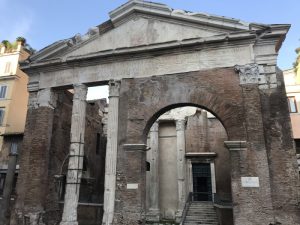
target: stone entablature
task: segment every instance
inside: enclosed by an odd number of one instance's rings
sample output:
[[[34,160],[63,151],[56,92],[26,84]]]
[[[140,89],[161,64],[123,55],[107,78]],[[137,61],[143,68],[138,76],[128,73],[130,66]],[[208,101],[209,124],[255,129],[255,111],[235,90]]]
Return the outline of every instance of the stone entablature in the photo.
[[[125,4],[110,14],[112,26],[105,32],[100,34],[94,27],[81,39],[78,34],[73,38],[56,42],[32,56],[28,62],[22,66],[30,76],[29,88],[40,88],[68,86],[74,83],[89,83],[102,81],[107,82],[111,79],[117,79],[156,76],[174,73],[180,73],[249,64],[254,63],[264,67],[265,74],[271,70],[272,76],[266,77],[267,83],[274,84],[274,77],[277,54],[277,49],[290,25],[261,25],[248,23],[238,20],[201,13],[194,13],[171,9],[166,5],[135,0]],[[131,29],[134,27],[141,27],[147,30]],[[107,22],[97,27],[106,26]],[[181,29],[188,29],[184,33]],[[154,33],[159,34],[153,37]],[[184,34],[189,36],[180,36]]]

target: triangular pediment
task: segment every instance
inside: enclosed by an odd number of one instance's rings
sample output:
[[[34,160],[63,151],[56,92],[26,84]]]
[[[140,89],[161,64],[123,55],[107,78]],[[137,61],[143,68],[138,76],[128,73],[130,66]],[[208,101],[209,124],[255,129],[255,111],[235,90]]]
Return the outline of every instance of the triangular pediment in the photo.
[[[110,13],[110,20],[97,27],[90,29],[86,35],[77,35],[70,39],[57,42],[45,48],[32,57],[31,61],[40,61],[58,58],[78,57],[101,52],[113,51],[119,49],[128,49],[143,46],[151,46],[157,44],[177,42],[191,39],[203,39],[211,37],[217,37],[221,35],[253,30],[260,29],[263,25],[259,25],[259,28],[248,23],[235,19],[201,13],[194,13],[181,10],[174,10],[163,4],[161,4],[139,0],[131,0]]]
[[[141,15],[137,15],[111,30],[93,39],[88,41],[67,54],[66,56],[85,55],[90,53],[124,48],[128,48],[170,42],[196,38],[204,38],[226,33],[224,30],[203,26],[188,26],[185,24],[176,23],[162,19],[158,19]]]

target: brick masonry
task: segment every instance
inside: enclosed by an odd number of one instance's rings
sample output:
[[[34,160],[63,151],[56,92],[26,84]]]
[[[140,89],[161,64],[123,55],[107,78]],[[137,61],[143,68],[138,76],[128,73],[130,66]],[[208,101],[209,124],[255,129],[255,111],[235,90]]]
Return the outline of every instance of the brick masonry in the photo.
[[[146,153],[140,148],[136,148],[137,144],[145,144],[148,132],[153,122],[162,114],[172,108],[189,105],[201,107],[213,112],[221,122],[226,130],[229,140],[238,141],[247,141],[247,151],[231,151],[231,184],[234,207],[234,220],[236,225],[269,224],[279,223],[290,225],[299,224],[299,212],[298,203],[299,181],[297,176],[295,151],[290,130],[289,117],[283,84],[274,89],[260,90],[257,84],[246,84],[240,85],[238,75],[232,67],[180,74],[159,76],[148,78],[124,79],[121,82],[120,100],[119,129],[116,194],[114,224],[143,224],[145,215],[145,189]],[[31,224],[57,224],[61,217],[61,208],[56,190],[54,175],[67,172],[63,165],[69,150],[72,97],[69,93],[58,91],[56,108],[47,107],[29,108],[22,151],[20,157],[20,173],[17,188],[17,201],[12,215],[11,224],[23,224],[29,219]],[[100,106],[96,104],[88,104],[87,109],[88,114],[86,123],[85,150],[88,164],[89,176],[101,178],[95,181],[96,196],[102,201],[104,164],[105,149],[100,149],[100,154],[96,154],[96,133],[102,135],[103,131],[100,117],[97,113]],[[90,221],[100,223],[102,212],[94,208],[79,206],[79,221],[83,223]],[[257,176],[260,180],[260,187],[256,189],[248,189],[241,187],[241,176]],[[136,184],[138,189],[127,189],[127,184]],[[125,150],[124,144],[133,144],[134,148]],[[282,76],[278,73],[278,80],[282,82]],[[36,97],[31,92],[31,98]],[[214,128],[217,133],[219,128]]]
[[[238,74],[231,68],[222,68],[181,74],[157,76],[149,78],[123,79],[121,84],[119,130],[119,144],[117,174],[117,185],[115,218],[120,218],[116,224],[137,224],[143,220],[143,214],[139,218],[137,215],[144,212],[143,204],[144,186],[142,170],[144,163],[142,155],[138,161],[136,155],[133,156],[122,150],[122,144],[128,144],[145,143],[147,134],[152,124],[161,114],[175,107],[190,105],[201,107],[213,112],[223,124],[228,134],[228,140],[238,140],[247,141],[247,151],[235,151],[231,154],[232,172],[232,184],[234,207],[234,219],[236,225],[265,224],[275,224],[273,206],[276,201],[274,189],[281,194],[283,189],[286,193],[277,195],[286,195],[297,192],[297,177],[293,162],[292,152],[284,155],[288,157],[286,160],[278,157],[278,164],[282,159],[288,170],[283,170],[279,173],[274,175],[273,171],[275,166],[270,159],[270,151],[279,151],[269,144],[273,137],[266,128],[266,122],[271,120],[264,117],[268,115],[265,107],[266,101],[263,91],[259,89],[257,84],[240,85]],[[289,219],[284,224],[295,224],[298,212],[296,208],[297,196],[293,194],[287,199],[292,200],[289,204],[291,209],[290,214],[281,209],[282,218],[290,216],[295,219]],[[241,176],[258,176],[260,181],[260,188],[254,189],[241,187]],[[282,124],[288,117],[287,110],[284,114],[274,103],[270,104],[274,109],[274,120],[278,124]],[[282,99],[277,106],[286,109],[285,94],[279,87],[272,90]],[[278,146],[283,152],[286,146],[290,146],[293,153],[293,146],[291,136],[282,142],[277,138]],[[132,191],[126,190],[126,184],[133,179],[139,183],[139,189]],[[285,177],[285,188],[280,189],[282,177]],[[285,128],[290,129],[290,124],[284,124]],[[274,131],[279,132],[275,126]],[[286,115],[277,117],[281,114]]]
[[[273,202],[275,220],[280,224],[300,224],[300,217],[299,196],[300,192],[299,183],[299,175],[297,171],[296,153],[293,141],[290,118],[286,99],[286,95],[282,72],[278,69],[277,74],[277,79],[279,80],[280,84],[277,89],[261,91],[260,93],[263,115],[263,126],[270,172],[272,197],[272,204]]]
[[[72,100],[73,96],[70,92],[64,91],[56,91],[57,99],[56,108],[52,109],[48,107],[29,108],[27,115],[26,125],[22,151],[20,157],[20,172],[17,185],[17,199],[11,219],[11,224],[22,224],[26,223],[26,218],[32,217],[29,223],[46,224],[57,224],[61,221],[62,207],[61,200],[58,193],[57,184],[58,180],[54,178],[55,175],[66,174],[67,169],[69,148],[72,106]],[[95,102],[87,105],[86,131],[85,140],[85,151],[88,171],[91,178],[97,178],[93,184],[93,199],[99,203],[103,201],[104,176],[105,148],[101,147],[97,155],[96,151],[97,133],[103,136],[101,117],[99,114],[99,109],[103,110],[103,103]],[[102,209],[98,207],[80,206],[78,210],[79,217],[79,221],[84,222],[88,220],[96,223],[100,223],[102,215]],[[38,215],[39,220],[33,221],[33,214]],[[83,189],[82,195],[83,199],[87,199],[86,194]]]

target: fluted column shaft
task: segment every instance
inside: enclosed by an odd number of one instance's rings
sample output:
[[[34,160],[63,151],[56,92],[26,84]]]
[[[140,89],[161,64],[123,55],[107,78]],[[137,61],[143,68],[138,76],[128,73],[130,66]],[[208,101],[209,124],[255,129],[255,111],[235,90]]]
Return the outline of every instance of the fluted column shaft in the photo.
[[[108,118],[107,141],[106,157],[105,174],[105,181],[104,204],[104,209],[103,224],[108,225],[112,224],[114,212],[115,195],[116,179],[117,152],[118,144],[118,117],[119,97],[120,81],[110,81],[109,86],[109,103]]]
[[[183,119],[179,120],[176,120],[176,124],[177,142],[177,169],[178,189],[178,213],[180,217],[184,207],[186,198],[185,181],[185,130],[185,122],[187,122]]]
[[[159,126],[158,122],[155,122],[152,126],[150,130],[149,137],[150,135],[150,140],[149,144],[151,149],[149,152],[150,156],[150,183],[148,187],[150,188],[149,195],[149,219],[153,221],[158,221],[159,219],[159,169],[158,171],[159,163],[159,139],[158,130]]]
[[[62,218],[61,225],[74,225],[78,224],[77,217],[77,209],[79,197],[80,190],[80,186],[82,174],[84,151],[85,122],[86,114],[86,102],[87,88],[84,84],[74,85],[74,91],[72,112],[71,127],[71,139],[70,148],[69,159],[66,188],[65,196],[64,201],[64,206]]]

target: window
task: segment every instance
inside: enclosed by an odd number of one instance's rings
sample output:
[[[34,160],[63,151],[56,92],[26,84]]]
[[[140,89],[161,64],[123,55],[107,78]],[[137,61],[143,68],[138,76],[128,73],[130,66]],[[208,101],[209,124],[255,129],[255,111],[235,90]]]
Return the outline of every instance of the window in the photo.
[[[5,71],[4,73],[7,74],[9,74],[11,70],[11,62],[6,62]]]
[[[289,112],[292,113],[296,113],[297,111],[296,100],[294,96],[288,96],[288,100]]]
[[[10,154],[15,155],[17,155],[18,151],[18,143],[14,142],[11,143]]]
[[[296,148],[296,153],[299,154],[300,154],[300,139],[294,139]]]
[[[4,99],[6,96],[7,86],[5,85],[0,85],[0,99]]]
[[[4,187],[5,183],[6,173],[0,173],[0,195],[2,196],[3,195]]]
[[[5,108],[0,108],[0,126],[3,126],[4,115],[5,113]]]
[[[4,189],[5,185],[6,175],[7,175],[7,171],[2,171],[0,174],[0,196],[4,195],[3,194]],[[14,196],[16,195],[16,187],[18,175],[18,173],[15,173],[13,183],[11,195]]]

